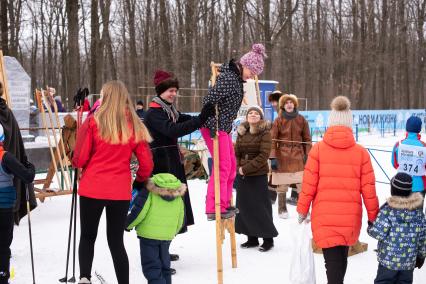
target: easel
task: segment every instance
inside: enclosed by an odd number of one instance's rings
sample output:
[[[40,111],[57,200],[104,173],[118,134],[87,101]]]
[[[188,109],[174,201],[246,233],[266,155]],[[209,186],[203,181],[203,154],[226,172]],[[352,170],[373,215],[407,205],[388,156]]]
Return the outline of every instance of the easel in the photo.
[[[46,178],[40,180],[36,180],[34,184],[43,184],[43,189],[37,189],[36,197],[40,199],[43,203],[45,197],[70,194],[72,193],[71,184],[71,179],[69,167],[70,163],[68,155],[69,151],[67,152],[64,145],[64,139],[57,109],[56,101],[54,100],[49,92],[49,87],[47,87],[47,91],[43,90],[35,90],[35,96],[42,119],[43,127],[45,131],[52,160],[50,164]],[[59,188],[58,190],[51,189],[50,186],[55,175],[56,175]],[[65,187],[63,187],[58,174],[58,163],[59,161],[60,170],[64,181]],[[50,124],[50,128],[49,126],[46,117],[46,111]],[[57,134],[59,132],[60,138],[58,141]],[[53,106],[53,114],[51,109]],[[44,106],[46,106],[46,110],[45,110]]]
[[[11,107],[11,101],[8,89],[8,82],[6,76],[5,70],[4,59],[2,50],[0,50],[0,81],[3,85],[3,94],[0,94],[0,96],[1,96],[5,99],[8,106]]]

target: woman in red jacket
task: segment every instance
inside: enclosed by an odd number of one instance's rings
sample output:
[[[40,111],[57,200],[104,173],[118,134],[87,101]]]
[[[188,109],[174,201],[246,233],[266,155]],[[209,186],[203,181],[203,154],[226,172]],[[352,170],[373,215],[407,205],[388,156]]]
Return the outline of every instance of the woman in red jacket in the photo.
[[[107,226],[107,238],[113,261],[117,279],[119,284],[129,284],[129,263],[123,240],[126,218],[131,196],[131,179],[130,162],[133,152],[139,161],[139,166],[135,183],[141,183],[147,180],[153,168],[152,158],[148,143],[151,139],[147,129],[137,116],[127,90],[123,83],[119,81],[110,81],[104,85],[101,92],[103,96],[102,103],[95,115],[85,121],[78,133],[76,146],[73,158],[73,167],[82,168],[82,174],[79,186],[80,204],[80,219],[81,231],[79,249],[80,277],[80,283],[90,283],[95,242],[100,218],[105,207]]]
[[[301,195],[300,193],[297,209],[300,223],[305,219],[312,202],[312,224],[313,238],[317,246],[323,248],[328,284],[342,284],[346,273],[348,250],[358,239],[360,232],[362,220],[362,201],[364,201],[369,221],[373,222],[378,214],[378,200],[375,189],[375,178],[369,154],[362,146],[356,144],[352,131],[352,115],[349,101],[345,96],[335,97],[331,104],[332,110],[329,116],[329,126],[322,141],[314,145],[310,152],[304,172]]]

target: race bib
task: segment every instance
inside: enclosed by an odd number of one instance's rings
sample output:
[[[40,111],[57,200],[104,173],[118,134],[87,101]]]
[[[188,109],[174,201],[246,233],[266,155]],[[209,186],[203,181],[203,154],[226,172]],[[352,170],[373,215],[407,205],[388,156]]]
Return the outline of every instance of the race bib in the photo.
[[[426,171],[425,172],[426,156],[426,147],[419,146],[405,145],[400,143],[398,151],[398,164],[399,162],[398,172],[403,172],[408,174],[412,176],[424,176]]]

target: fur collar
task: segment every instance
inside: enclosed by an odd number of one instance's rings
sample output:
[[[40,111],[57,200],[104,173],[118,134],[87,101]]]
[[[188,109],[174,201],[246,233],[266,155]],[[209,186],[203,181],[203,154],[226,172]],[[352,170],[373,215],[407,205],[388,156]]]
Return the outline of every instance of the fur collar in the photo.
[[[270,130],[272,128],[272,124],[270,121],[266,120],[261,120],[254,126],[256,127],[250,127],[249,123],[246,121],[240,124],[238,127],[237,131],[240,136],[242,136],[246,134],[248,129],[250,133],[251,134],[255,135],[263,133]]]
[[[387,200],[388,205],[392,208],[399,209],[404,209],[413,210],[421,207],[423,203],[423,196],[419,193],[412,193],[411,195],[407,197],[393,196],[389,197]]]
[[[176,189],[162,188],[157,186],[150,180],[149,180],[146,187],[149,191],[159,195],[163,197],[170,197],[174,198],[177,197],[182,196],[185,194],[187,187],[183,182],[180,188]]]

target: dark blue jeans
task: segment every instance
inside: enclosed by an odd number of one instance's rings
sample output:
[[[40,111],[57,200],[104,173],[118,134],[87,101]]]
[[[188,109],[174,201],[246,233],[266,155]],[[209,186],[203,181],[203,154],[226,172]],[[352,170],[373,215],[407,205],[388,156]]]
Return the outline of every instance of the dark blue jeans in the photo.
[[[171,284],[170,261],[169,248],[171,241],[163,241],[144,238],[139,238],[140,242],[141,260],[143,273],[149,284]]]
[[[387,269],[387,268],[381,265],[379,265],[376,278],[374,282],[374,284],[412,284],[413,282],[413,270],[401,270],[399,271]]]

